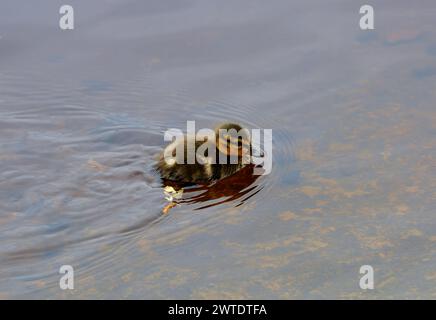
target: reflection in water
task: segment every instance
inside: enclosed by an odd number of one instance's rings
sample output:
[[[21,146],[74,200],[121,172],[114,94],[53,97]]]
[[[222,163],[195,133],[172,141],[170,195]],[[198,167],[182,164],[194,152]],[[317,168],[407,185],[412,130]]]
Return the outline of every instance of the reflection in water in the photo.
[[[254,165],[248,165],[229,177],[219,180],[209,185],[199,185],[184,187],[185,185],[172,181],[163,180],[163,186],[171,186],[178,190],[183,188],[183,199],[175,201],[180,204],[195,204],[208,203],[194,209],[195,210],[203,209],[229,202],[234,202],[236,207],[241,205],[250,198],[260,191],[262,187],[255,184],[256,180],[261,176],[253,174]],[[245,197],[237,202],[235,201],[243,197]]]

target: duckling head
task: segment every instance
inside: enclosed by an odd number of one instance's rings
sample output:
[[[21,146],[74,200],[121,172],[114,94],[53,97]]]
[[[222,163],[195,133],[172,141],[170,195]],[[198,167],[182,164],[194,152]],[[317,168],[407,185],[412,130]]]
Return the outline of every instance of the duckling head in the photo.
[[[238,124],[232,123],[224,123],[216,127],[215,131],[216,137],[216,143],[218,150],[222,153],[227,156],[231,156],[241,158],[245,155],[250,154],[251,150],[251,140],[249,131]]]

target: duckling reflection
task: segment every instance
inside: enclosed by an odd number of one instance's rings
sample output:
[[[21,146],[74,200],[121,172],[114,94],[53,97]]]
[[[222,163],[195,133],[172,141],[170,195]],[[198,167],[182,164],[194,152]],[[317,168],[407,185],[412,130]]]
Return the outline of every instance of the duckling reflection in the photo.
[[[163,179],[163,184],[166,186],[170,186],[177,190],[183,190],[183,195],[180,199],[170,203],[163,212],[166,213],[173,207],[178,204],[193,204],[204,203],[204,205],[193,210],[198,210],[214,206],[225,203],[240,201],[236,206],[240,206],[247,200],[263,189],[255,183],[259,176],[253,174],[254,165],[250,164],[237,171],[235,174],[228,176],[213,183],[208,185],[204,184],[193,185],[186,187],[187,185],[182,183]]]

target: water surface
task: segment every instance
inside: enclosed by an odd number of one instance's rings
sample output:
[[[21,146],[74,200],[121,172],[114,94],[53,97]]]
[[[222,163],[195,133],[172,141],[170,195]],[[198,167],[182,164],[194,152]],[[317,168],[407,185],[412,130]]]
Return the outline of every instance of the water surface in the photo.
[[[70,1],[76,12],[74,31],[61,31],[58,26],[60,1],[48,0],[38,2],[2,0],[0,8],[0,298],[248,298],[261,299],[320,298],[436,298],[436,243],[435,204],[436,6],[434,1],[372,1],[376,11],[376,30],[362,32],[358,27],[360,4],[354,1],[266,1],[240,0],[225,5],[220,1],[136,1]],[[186,120],[196,120],[198,128],[211,127],[224,119],[239,122],[250,128],[273,128],[273,173],[252,179],[240,176],[220,186],[193,190],[189,199],[163,216],[162,209],[166,204],[159,179],[151,169],[164,145],[163,132],[170,128],[186,129]],[[368,264],[375,268],[376,290],[362,291],[359,287],[359,267]],[[75,290],[60,291],[58,270],[63,264],[75,267]]]

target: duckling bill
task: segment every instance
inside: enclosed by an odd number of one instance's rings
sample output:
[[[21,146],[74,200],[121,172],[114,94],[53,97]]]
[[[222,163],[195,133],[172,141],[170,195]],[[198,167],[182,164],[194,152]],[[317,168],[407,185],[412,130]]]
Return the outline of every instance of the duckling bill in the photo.
[[[215,180],[219,180],[232,175],[250,163],[249,159],[251,154],[251,144],[248,130],[235,123],[225,123],[218,126],[215,130],[214,139],[207,138],[202,141],[197,141],[196,136],[184,135],[182,139],[177,139],[173,142],[161,153],[156,168],[162,178],[166,180],[184,183],[207,183]],[[174,157],[181,156],[176,154],[178,152],[183,153],[182,161],[174,161]],[[191,161],[186,164],[188,157],[191,157]],[[169,154],[172,159],[167,159]]]

